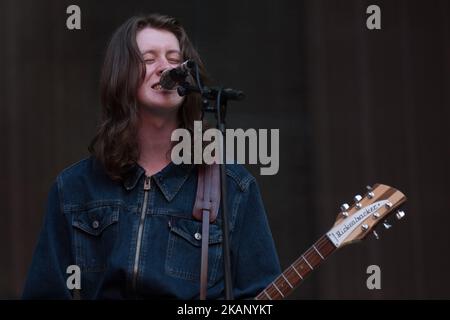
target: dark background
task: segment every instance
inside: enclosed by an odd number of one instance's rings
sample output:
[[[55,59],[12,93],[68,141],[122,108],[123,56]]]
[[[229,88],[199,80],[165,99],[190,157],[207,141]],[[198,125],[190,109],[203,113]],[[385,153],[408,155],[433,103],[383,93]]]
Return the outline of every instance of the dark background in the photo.
[[[332,226],[341,203],[350,202],[355,194],[364,192],[366,185],[379,182],[396,187],[408,196],[406,219],[382,235],[380,240],[370,240],[339,250],[306,280],[290,298],[297,299],[412,299],[450,298],[450,262],[447,233],[450,220],[448,198],[449,163],[450,5],[448,1],[375,0],[245,1],[70,1],[0,0],[0,7],[0,275],[0,298],[19,298],[40,228],[50,185],[60,170],[87,155],[87,146],[99,121],[98,77],[105,47],[113,31],[131,15],[141,12],[160,12],[178,17],[185,26],[215,82],[244,90],[248,99],[229,106],[228,126],[232,128],[280,128],[280,170],[276,176],[259,176],[259,166],[248,166],[259,182],[283,269]],[[71,4],[80,5],[82,30],[66,30],[66,8]],[[366,29],[366,7],[371,4],[380,5],[382,30]],[[366,268],[373,263],[381,267],[381,290],[368,290]]]

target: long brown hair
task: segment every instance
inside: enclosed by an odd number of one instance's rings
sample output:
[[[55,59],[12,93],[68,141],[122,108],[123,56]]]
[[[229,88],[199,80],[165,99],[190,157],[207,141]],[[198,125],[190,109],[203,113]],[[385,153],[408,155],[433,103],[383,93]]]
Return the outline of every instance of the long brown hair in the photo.
[[[123,180],[127,172],[136,162],[139,156],[139,147],[137,141],[138,111],[136,98],[137,90],[144,80],[145,74],[145,65],[136,42],[136,33],[146,27],[169,31],[175,35],[179,42],[183,60],[192,59],[198,64],[201,77],[206,80],[206,74],[204,66],[197,52],[190,41],[183,27],[175,18],[158,14],[135,16],[129,19],[116,30],[111,39],[106,51],[100,82],[102,113],[102,121],[96,134],[89,146],[90,153],[103,164],[108,175],[115,180]],[[185,99],[179,110],[179,121],[181,127],[191,130],[195,119],[200,119],[201,113],[200,105],[201,99],[198,94],[189,94]]]

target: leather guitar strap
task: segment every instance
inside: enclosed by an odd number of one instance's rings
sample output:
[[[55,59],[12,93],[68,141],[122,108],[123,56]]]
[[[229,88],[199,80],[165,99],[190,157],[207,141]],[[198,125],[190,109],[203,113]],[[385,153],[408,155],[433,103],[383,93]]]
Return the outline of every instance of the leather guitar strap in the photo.
[[[209,224],[214,222],[216,220],[220,204],[220,182],[219,167],[216,163],[211,165],[198,165],[198,179],[196,199],[194,206],[193,214],[194,218],[202,222],[202,232],[201,259],[200,282],[200,299],[205,300],[207,295],[208,255],[209,233]]]

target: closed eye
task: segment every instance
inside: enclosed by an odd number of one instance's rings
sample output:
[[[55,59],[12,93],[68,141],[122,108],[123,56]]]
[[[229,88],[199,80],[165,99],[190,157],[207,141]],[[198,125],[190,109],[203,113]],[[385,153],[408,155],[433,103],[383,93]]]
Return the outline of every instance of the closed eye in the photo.
[[[169,59],[168,62],[172,64],[180,64],[181,62],[181,60],[177,59]]]

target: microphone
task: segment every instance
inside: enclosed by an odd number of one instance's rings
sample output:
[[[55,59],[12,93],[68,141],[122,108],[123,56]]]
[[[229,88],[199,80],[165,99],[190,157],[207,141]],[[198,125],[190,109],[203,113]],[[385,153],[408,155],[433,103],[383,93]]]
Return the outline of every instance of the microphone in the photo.
[[[177,67],[163,71],[161,75],[160,82],[161,87],[167,90],[171,90],[175,88],[179,83],[184,82],[189,75],[189,71],[194,68],[195,64],[194,60],[187,60]]]

